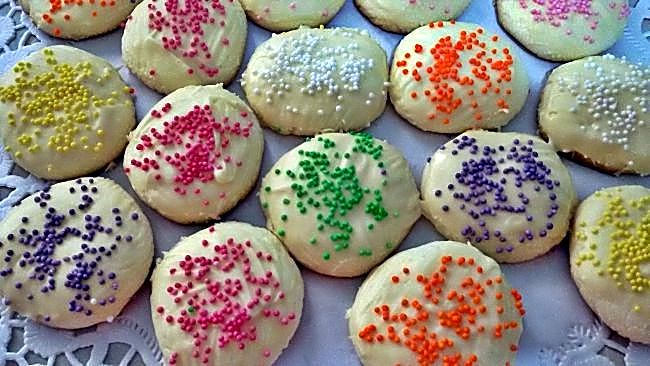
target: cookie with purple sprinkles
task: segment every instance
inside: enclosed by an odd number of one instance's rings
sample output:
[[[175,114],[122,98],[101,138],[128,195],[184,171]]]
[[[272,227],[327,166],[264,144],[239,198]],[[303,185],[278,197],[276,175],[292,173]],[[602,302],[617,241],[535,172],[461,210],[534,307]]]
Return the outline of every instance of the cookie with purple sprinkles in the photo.
[[[111,180],[103,178],[82,178],[55,184],[24,199],[19,205],[12,209],[0,224],[0,291],[4,303],[13,310],[34,320],[53,327],[71,329],[82,328],[114,319],[142,284],[147,276],[153,256],[153,240],[152,231],[148,220],[134,200],[119,186]]]
[[[577,202],[576,193],[569,172],[551,146],[537,137],[519,133],[500,133],[478,130],[466,132],[442,146],[429,160],[424,169],[422,181],[423,212],[441,234],[450,240],[471,243],[488,255],[501,262],[519,262],[529,260],[545,253],[562,240],[566,235],[572,213]]]

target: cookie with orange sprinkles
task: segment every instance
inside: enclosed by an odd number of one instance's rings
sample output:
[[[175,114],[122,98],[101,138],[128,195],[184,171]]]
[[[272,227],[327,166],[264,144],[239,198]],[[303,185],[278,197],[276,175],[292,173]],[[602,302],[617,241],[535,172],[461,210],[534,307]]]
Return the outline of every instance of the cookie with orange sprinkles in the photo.
[[[66,179],[88,174],[106,165],[120,154],[127,142],[127,136],[135,124],[135,110],[132,98],[133,89],[127,86],[113,67],[107,61],[82,50],[67,46],[53,46],[38,50],[16,64],[0,77],[0,135],[5,149],[21,167],[40,178],[49,179]]]
[[[507,283],[498,264],[470,245],[449,241],[430,243],[398,253],[373,271],[359,289],[351,309],[347,313],[350,337],[363,366],[393,366],[397,365],[442,366],[514,365],[519,341],[523,328],[522,320],[525,313],[521,295]]]
[[[603,189],[586,198],[580,205],[576,214],[570,248],[571,274],[582,296],[592,309],[607,325],[632,341],[650,344],[650,189],[642,186],[618,186]]]
[[[108,32],[120,26],[136,6],[139,0],[20,0],[22,7],[30,16],[38,28],[47,33],[56,37],[77,40],[90,37]]]
[[[188,0],[184,1],[160,0],[144,0],[133,12],[126,23],[121,45],[123,60],[133,74],[149,87],[161,93],[169,93],[187,85],[204,85],[230,82],[237,73],[243,57],[247,35],[247,23],[245,14],[238,0]]]
[[[516,116],[525,103],[529,90],[529,80],[521,59],[514,51],[511,43],[475,24],[451,21],[433,23],[416,29],[403,38],[396,48],[391,66],[389,94],[396,111],[405,119],[422,130],[443,133],[456,133],[475,128],[494,129],[505,125]]]
[[[219,365],[263,366],[272,364],[287,346],[298,326],[302,313],[304,289],[302,277],[296,264],[276,237],[265,229],[238,222],[229,222],[212,226],[181,240],[172,250],[168,252],[157,266],[152,277],[151,309],[155,333],[166,360],[165,364],[172,366]]]
[[[217,218],[237,204],[255,184],[261,163],[264,143],[262,130],[252,110],[239,98],[218,85],[204,86],[190,86],[177,90],[157,103],[129,137],[130,142],[126,149],[124,160],[124,170],[133,188],[140,197],[163,216],[180,223],[202,222]]]

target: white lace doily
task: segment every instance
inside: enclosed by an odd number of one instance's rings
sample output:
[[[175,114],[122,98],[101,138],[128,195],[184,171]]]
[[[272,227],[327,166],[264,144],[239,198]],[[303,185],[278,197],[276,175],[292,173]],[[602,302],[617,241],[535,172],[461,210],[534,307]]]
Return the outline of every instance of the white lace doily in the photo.
[[[528,313],[518,361],[518,365],[561,366],[650,366],[650,347],[628,342],[597,321],[580,298],[568,274],[566,253],[559,249],[540,259],[520,265],[504,265],[504,269],[514,285],[524,290]],[[7,307],[0,305],[0,365],[163,365],[162,354],[153,336],[145,289],[116,321],[78,332],[58,330],[34,323],[11,312]],[[343,316],[362,278],[346,280],[331,280],[303,270],[308,295],[305,301],[305,316],[291,346],[276,364],[280,366],[305,366],[318,365],[353,366],[359,365],[357,357],[347,339],[347,325]],[[36,49],[54,43],[68,43],[93,52],[121,67],[119,48],[120,31],[82,42],[66,42],[52,38],[37,29],[17,4],[17,0],[0,0],[0,73]],[[446,137],[430,134],[425,136],[398,119],[390,108],[370,130],[376,137],[385,138],[404,151],[418,177],[423,163],[420,159],[445,141]],[[632,61],[650,64],[650,0],[629,0],[633,10],[623,37],[610,51],[616,55],[625,56]],[[16,166],[0,144],[0,219],[22,198],[49,184],[26,173]],[[568,161],[582,198],[599,187],[617,184],[650,184],[650,178],[626,177],[616,178],[603,175]],[[362,17],[348,0],[340,14],[333,20],[334,25],[366,27],[389,53],[401,37],[378,30]],[[196,227],[173,225],[157,217],[151,217],[157,236],[157,253],[170,247],[180,236],[196,231]],[[499,29],[489,0],[475,0],[461,19],[482,24],[491,29]],[[272,162],[300,140],[295,138],[279,136],[266,131],[267,150],[261,174],[268,170]],[[533,89],[531,100],[538,96],[544,74],[554,65],[530,56],[521,50],[528,65]],[[139,117],[161,96],[146,89],[124,67],[120,72],[130,84],[142,88],[135,102]],[[262,225],[264,221],[252,194],[228,217]],[[400,249],[406,249],[420,243],[440,238],[429,225],[420,222]],[[528,103],[525,111],[505,129],[534,133],[535,105]],[[251,24],[246,60],[256,45],[268,38],[269,33]],[[126,186],[123,174],[116,169],[107,174]],[[553,290],[571,294],[564,301],[553,299]],[[547,319],[548,306],[557,306],[557,319]],[[391,129],[393,123],[399,124],[399,135]],[[229,89],[241,92],[235,82]],[[540,275],[547,275],[546,283],[540,282]],[[149,215],[156,216],[153,212],[147,209]]]

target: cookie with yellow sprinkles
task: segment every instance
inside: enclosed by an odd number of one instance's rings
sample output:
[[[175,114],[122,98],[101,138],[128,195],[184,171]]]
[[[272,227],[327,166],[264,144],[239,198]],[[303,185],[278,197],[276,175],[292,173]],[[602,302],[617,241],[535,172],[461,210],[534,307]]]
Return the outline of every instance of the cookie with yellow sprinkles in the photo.
[[[570,250],[571,274],[582,296],[592,309],[607,325],[632,341],[650,344],[650,189],[642,186],[620,186],[603,189],[593,194],[581,203],[576,214]]]
[[[135,7],[139,0],[20,0],[22,7],[30,16],[38,28],[47,33],[56,37],[76,40],[90,37],[108,32],[120,26]]]
[[[120,154],[127,142],[127,136],[135,124],[135,112],[132,96],[133,90],[124,83],[115,69],[107,61],[81,50],[67,46],[52,46],[32,53],[0,77],[0,134],[5,149],[21,167],[40,178],[61,180],[81,176],[101,168]]]
[[[392,257],[370,274],[360,288],[348,313],[350,337],[363,366],[443,366],[514,365],[519,341],[523,328],[522,321],[525,311],[520,293],[509,286],[496,262],[469,245],[450,241],[429,243],[400,253]]]

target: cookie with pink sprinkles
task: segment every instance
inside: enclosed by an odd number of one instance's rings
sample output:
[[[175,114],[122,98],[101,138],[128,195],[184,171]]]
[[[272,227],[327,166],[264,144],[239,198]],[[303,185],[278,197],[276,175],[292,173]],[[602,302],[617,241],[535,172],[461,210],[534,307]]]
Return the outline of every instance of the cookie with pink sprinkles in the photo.
[[[271,365],[288,345],[300,321],[302,311],[304,290],[303,281],[297,266],[277,238],[267,230],[238,222],[228,222],[212,226],[183,239],[170,251],[165,254],[153,273],[151,302],[154,330],[167,364],[188,366],[196,365]]]
[[[612,46],[622,34],[631,10],[627,0],[495,0],[498,20],[507,32],[538,57],[554,61],[568,61],[577,59],[587,56],[599,54]]]

